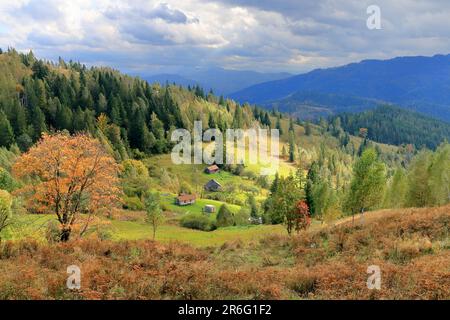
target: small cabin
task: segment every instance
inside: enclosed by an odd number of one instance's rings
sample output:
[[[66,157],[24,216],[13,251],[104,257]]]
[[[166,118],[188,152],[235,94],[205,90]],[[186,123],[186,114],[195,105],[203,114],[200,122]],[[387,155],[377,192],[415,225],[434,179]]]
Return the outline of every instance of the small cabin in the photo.
[[[213,179],[204,185],[204,189],[207,191],[215,192],[223,190],[222,189],[222,185],[218,182],[215,180]]]
[[[220,170],[220,168],[216,165],[212,165],[210,166],[205,169],[205,173],[210,174],[214,174],[219,172]]]
[[[196,196],[191,194],[181,194],[175,199],[175,203],[180,206],[184,206],[194,204],[196,201]]]
[[[216,207],[213,205],[205,205],[204,210],[204,212],[210,214],[210,213],[214,213],[216,211]]]

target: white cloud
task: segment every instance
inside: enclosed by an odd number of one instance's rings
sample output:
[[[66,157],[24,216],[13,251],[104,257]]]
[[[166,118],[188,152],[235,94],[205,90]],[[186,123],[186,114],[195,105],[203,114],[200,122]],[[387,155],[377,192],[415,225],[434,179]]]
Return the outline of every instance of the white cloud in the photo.
[[[309,1],[287,0],[276,1],[266,0],[218,0],[209,2],[198,0],[136,0],[127,2],[116,0],[81,1],[61,0],[0,1],[0,47],[13,46],[20,50],[34,49],[39,56],[52,59],[61,56],[91,64],[100,63],[135,72],[175,72],[186,67],[213,66],[264,71],[279,71],[302,72],[313,68],[338,65],[366,58],[387,58],[399,55],[427,55],[450,52],[450,5],[449,1],[402,0],[396,1],[378,0],[382,15],[382,30],[369,31],[366,27],[366,8],[373,1],[363,0],[338,1],[332,0]]]

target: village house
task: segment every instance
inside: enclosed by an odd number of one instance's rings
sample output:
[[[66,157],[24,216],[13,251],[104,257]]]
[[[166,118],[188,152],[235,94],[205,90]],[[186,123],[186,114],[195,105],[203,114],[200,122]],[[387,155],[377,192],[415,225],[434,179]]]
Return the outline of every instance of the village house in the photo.
[[[203,210],[206,214],[210,214],[215,212],[216,211],[216,207],[213,205],[205,205],[204,209]]]
[[[204,189],[207,191],[216,192],[221,190],[222,189],[222,185],[218,182],[215,180],[213,179],[204,185]]]
[[[205,169],[205,173],[210,174],[214,174],[219,172],[220,170],[220,168],[216,165],[212,165],[210,166]]]
[[[196,199],[196,196],[192,194],[180,194],[176,199],[175,201],[177,205],[182,206],[190,205],[195,203]]]

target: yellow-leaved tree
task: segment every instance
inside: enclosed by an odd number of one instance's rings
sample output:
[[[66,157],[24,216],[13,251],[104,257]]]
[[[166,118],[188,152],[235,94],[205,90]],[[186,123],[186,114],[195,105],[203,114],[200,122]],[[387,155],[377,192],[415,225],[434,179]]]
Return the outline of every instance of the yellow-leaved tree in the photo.
[[[120,189],[118,183],[118,166],[115,161],[104,149],[98,141],[85,134],[70,135],[65,133],[57,133],[52,135],[44,134],[39,142],[17,160],[13,167],[13,173],[17,178],[28,179],[24,187],[18,191],[27,198],[27,205],[28,209],[38,213],[55,212],[61,227],[61,241],[68,241],[74,226],[80,214],[85,213],[88,218],[84,220],[84,225],[80,230],[81,235],[86,231],[92,216],[101,209],[111,209],[119,200]]]

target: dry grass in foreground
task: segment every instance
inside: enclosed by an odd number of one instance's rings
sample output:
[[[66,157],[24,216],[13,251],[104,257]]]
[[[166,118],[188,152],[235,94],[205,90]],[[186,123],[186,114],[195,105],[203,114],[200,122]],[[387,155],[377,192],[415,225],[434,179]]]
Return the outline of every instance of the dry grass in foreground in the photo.
[[[307,232],[295,237],[273,236],[245,244],[239,241],[229,242],[218,248],[196,249],[190,246],[177,243],[164,244],[148,241],[134,241],[114,242],[89,239],[60,244],[50,245],[29,241],[1,243],[0,252],[0,299],[450,299],[450,206],[440,208],[390,210],[366,215],[365,224],[346,222],[335,227]],[[70,265],[78,265],[81,269],[81,291],[71,291],[66,288],[67,273],[66,268]],[[369,290],[366,285],[368,276],[366,272],[368,265],[378,265],[381,269],[381,290]]]

